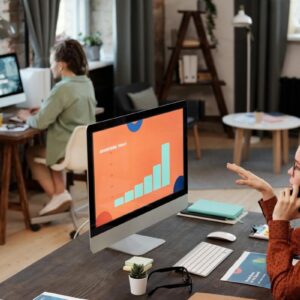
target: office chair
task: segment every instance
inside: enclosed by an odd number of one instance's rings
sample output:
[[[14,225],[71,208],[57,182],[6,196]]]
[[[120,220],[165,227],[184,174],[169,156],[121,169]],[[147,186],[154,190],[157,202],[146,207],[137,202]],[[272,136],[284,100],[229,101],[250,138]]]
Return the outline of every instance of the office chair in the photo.
[[[118,115],[122,115],[132,113],[138,111],[134,106],[133,102],[128,95],[128,93],[135,93],[140,92],[147,89],[151,87],[151,85],[147,83],[141,82],[120,86],[115,87],[114,92],[114,98],[116,106],[116,110]],[[204,114],[204,106],[201,106],[202,102],[194,100],[188,100],[187,103],[187,113],[188,117],[187,120],[187,124],[188,128],[192,129],[194,138],[196,159],[200,159],[201,157],[200,139],[199,135],[198,124],[200,119]],[[171,101],[161,101],[160,104],[166,104]]]
[[[87,161],[86,130],[87,126],[77,126],[74,130],[67,144],[66,148],[65,157],[63,161],[51,166],[52,170],[59,171],[65,170],[69,173],[81,175],[81,179],[84,178],[86,182]],[[79,216],[86,216],[88,213],[81,213],[84,209],[88,207],[88,203],[76,209],[72,200],[72,205],[70,211],[61,213],[37,217],[31,219],[31,223],[34,224],[49,223],[47,222],[56,221],[70,216],[76,230],[80,226],[79,221]],[[45,158],[35,157],[35,162],[43,164],[47,164]],[[70,234],[71,238],[74,233],[75,232],[71,232]],[[67,182],[67,187],[71,186]]]
[[[133,103],[128,95],[128,93],[135,93],[140,92],[147,89],[151,87],[151,85],[147,83],[142,82],[138,82],[138,83],[129,84],[129,85],[118,86],[114,88],[114,97],[116,106],[116,110],[118,115],[122,115],[132,113],[137,111],[137,109],[135,108]]]

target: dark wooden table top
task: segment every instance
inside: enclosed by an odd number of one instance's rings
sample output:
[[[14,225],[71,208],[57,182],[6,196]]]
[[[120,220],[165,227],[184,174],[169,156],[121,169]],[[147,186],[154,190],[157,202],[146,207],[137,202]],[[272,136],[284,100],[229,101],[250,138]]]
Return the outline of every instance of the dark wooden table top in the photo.
[[[96,254],[92,254],[89,249],[88,233],[69,243],[0,284],[0,298],[6,300],[31,299],[45,291],[93,300],[102,299],[137,299],[136,296],[131,295],[129,290],[128,273],[122,270],[124,261],[131,256],[108,249],[103,250]],[[264,224],[263,215],[256,213],[250,213],[243,219],[243,223],[231,225],[209,222],[188,218],[173,216],[141,232],[142,234],[165,239],[166,243],[145,255],[154,259],[154,269],[171,266],[175,263],[201,241],[206,241],[234,249],[233,253],[206,278],[193,275],[193,292],[199,292],[214,293],[259,299],[272,299],[270,290],[251,286],[220,281],[220,279],[245,250],[259,252],[265,252],[267,247],[267,241],[248,238],[252,224]],[[158,289],[152,297],[140,296],[139,299],[186,299],[190,296],[186,288],[178,288],[174,289]],[[206,239],[206,234],[218,230],[223,230],[235,234],[238,238],[234,243]],[[147,284],[149,290],[158,285],[165,283],[174,283],[182,278],[177,274],[170,274],[163,277],[152,277]]]

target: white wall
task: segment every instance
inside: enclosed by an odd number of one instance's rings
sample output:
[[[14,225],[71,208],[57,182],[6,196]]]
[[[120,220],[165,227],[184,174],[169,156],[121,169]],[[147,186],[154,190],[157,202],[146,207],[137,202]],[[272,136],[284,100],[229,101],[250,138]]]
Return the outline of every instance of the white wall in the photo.
[[[300,57],[299,59],[300,53],[300,41],[296,42],[288,42],[285,59],[282,72],[282,76],[291,77],[295,77],[300,78]]]
[[[91,32],[99,31],[101,33],[101,37],[103,41],[103,45],[101,49],[101,60],[113,60],[113,42],[112,38],[113,34],[113,16],[114,0],[91,0]]]
[[[234,5],[233,0],[214,0],[217,7],[218,15],[216,19],[216,26],[215,35],[218,41],[218,47],[212,51],[216,66],[217,71],[220,79],[223,79],[227,85],[222,87],[226,104],[229,112],[233,112],[234,106],[234,32],[232,24]],[[178,29],[181,21],[182,14],[177,13],[177,10],[196,10],[196,0],[165,0],[165,35],[166,47],[171,44],[170,38],[171,29]],[[198,99],[202,99],[206,101],[206,115],[219,115],[218,110],[216,105],[216,101],[211,88],[207,87],[198,86],[196,87],[173,87],[170,94],[172,98],[177,99],[183,98]],[[197,36],[193,25],[189,29],[187,36],[189,38],[196,38]],[[168,63],[170,51],[166,50],[166,63]],[[201,51],[196,52],[200,54],[198,59],[201,60]]]

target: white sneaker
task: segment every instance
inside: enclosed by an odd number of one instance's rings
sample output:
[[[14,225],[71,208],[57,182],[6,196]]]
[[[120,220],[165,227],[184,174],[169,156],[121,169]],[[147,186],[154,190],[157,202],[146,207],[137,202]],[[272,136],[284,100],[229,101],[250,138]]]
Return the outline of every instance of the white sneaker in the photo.
[[[72,198],[69,192],[65,190],[63,193],[56,195],[53,196],[50,201],[39,213],[40,216],[54,214],[64,212],[70,210]]]

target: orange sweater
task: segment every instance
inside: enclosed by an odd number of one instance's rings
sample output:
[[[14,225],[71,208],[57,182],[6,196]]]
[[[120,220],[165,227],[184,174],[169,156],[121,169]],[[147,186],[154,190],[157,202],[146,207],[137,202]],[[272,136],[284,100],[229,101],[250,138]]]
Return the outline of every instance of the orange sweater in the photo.
[[[266,201],[260,200],[259,203],[269,226],[269,241],[267,255],[267,269],[271,282],[272,293],[275,300],[300,300],[300,262],[293,266],[292,263],[293,257],[300,254],[300,228],[291,229],[289,221],[278,220],[274,221],[272,219],[272,214],[277,201],[276,196]]]

